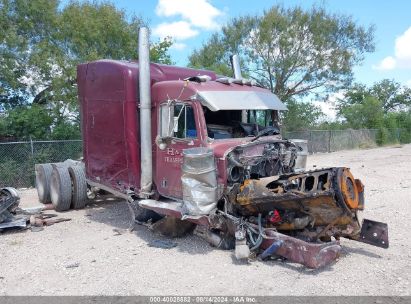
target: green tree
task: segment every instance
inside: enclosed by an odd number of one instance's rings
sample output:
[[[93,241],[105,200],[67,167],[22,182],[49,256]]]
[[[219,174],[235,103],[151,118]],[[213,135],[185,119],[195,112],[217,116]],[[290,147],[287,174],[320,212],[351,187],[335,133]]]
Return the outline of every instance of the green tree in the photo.
[[[411,88],[402,85],[394,80],[384,79],[375,83],[370,87],[368,87],[363,84],[353,84],[349,90],[345,93],[344,98],[339,101],[339,107],[345,107],[351,105],[362,103],[367,96],[371,96],[379,100],[383,109],[384,113],[392,112],[407,111],[411,105]]]
[[[344,117],[349,127],[356,129],[365,128],[382,128],[384,120],[384,114],[381,102],[373,96],[365,96],[361,103],[357,103],[352,105],[341,108],[339,112],[340,116]]]
[[[344,119],[344,126],[352,128],[378,128],[377,142],[380,144],[395,143],[399,142],[404,143],[410,142],[411,138],[411,114],[410,110],[411,100],[411,94],[410,89],[393,80],[385,79],[376,83],[369,87],[361,84],[355,84],[346,92],[344,97],[339,101],[338,112],[339,116]]]
[[[270,89],[285,101],[294,96],[301,96],[313,93],[331,92],[347,86],[352,81],[352,68],[362,62],[365,54],[374,50],[373,33],[373,27],[364,27],[359,25],[348,16],[328,13],[324,8],[313,7],[309,10],[305,10],[299,7],[288,8],[278,5],[266,11],[260,16],[245,16],[233,19],[218,33],[214,34],[200,49],[194,51],[189,58],[189,65],[193,67],[213,69],[225,74],[229,74],[229,54],[234,53],[240,53],[242,60],[242,64],[249,75]]]
[[[214,71],[218,74],[223,75],[231,75],[233,72],[230,63],[229,52],[227,52],[227,47],[220,33],[214,33],[211,37],[207,43],[203,44],[202,48],[193,51],[189,58],[189,66],[195,68],[208,69]],[[227,31],[227,27],[223,27],[223,32]]]
[[[28,139],[45,139],[49,137],[51,133],[51,126],[53,119],[49,114],[49,110],[48,112],[43,106],[34,104],[30,106],[20,106],[10,110],[5,120],[5,135],[10,135],[14,137],[27,140]]]
[[[370,89],[370,94],[376,97],[380,101],[385,112],[408,110],[411,105],[411,88],[403,86],[399,83],[393,80],[387,79],[383,79],[383,80],[374,84]]]
[[[26,111],[35,111],[36,107],[30,107],[29,103],[43,105],[53,119],[50,126],[51,130],[69,131],[65,136],[73,133],[78,126],[78,115],[76,73],[76,66],[80,63],[98,59],[113,59],[136,60],[138,56],[137,51],[138,28],[145,23],[137,16],[128,17],[123,10],[117,9],[113,4],[106,2],[71,1],[60,9],[58,0],[0,0],[0,23],[2,30],[0,34],[0,106],[10,110],[15,107],[26,106]],[[150,52],[152,61],[162,63],[170,64],[171,60],[168,50],[172,43],[170,39],[165,39],[152,43]],[[69,128],[74,125],[74,129]]]
[[[315,128],[321,120],[325,118],[325,116],[320,107],[316,106],[309,102],[299,102],[294,99],[289,99],[287,104],[288,110],[283,113],[284,116],[282,121],[287,131],[291,131],[311,129]]]
[[[6,135],[6,129],[7,131],[6,123],[6,119],[4,115],[2,114],[0,114],[0,142],[2,138],[2,137]]]
[[[58,1],[38,0],[33,1],[19,0],[0,0],[0,49],[0,89],[1,101],[5,107],[15,106],[28,103],[29,95],[35,95],[37,88],[49,80],[47,76],[50,73],[49,60],[43,61],[44,57],[53,60],[56,48],[49,37],[56,31],[58,22],[57,17]]]

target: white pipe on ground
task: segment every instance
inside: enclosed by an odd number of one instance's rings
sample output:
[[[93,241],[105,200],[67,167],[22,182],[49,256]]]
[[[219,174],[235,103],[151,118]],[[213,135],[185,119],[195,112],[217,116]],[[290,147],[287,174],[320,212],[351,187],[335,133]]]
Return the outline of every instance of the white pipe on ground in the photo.
[[[149,198],[152,188],[152,142],[151,119],[151,84],[150,69],[149,46],[149,33],[148,28],[142,27],[139,31],[138,58],[139,78],[140,113],[140,137],[141,153],[140,157],[141,161],[140,163],[141,169],[140,196],[142,198]]]

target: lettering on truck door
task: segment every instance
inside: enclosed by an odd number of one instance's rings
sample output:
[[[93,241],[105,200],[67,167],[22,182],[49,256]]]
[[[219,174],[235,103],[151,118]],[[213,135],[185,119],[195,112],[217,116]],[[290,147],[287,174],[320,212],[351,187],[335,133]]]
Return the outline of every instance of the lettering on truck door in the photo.
[[[169,197],[182,199],[181,168],[183,161],[183,150],[191,147],[199,146],[198,132],[197,128],[195,112],[193,106],[190,102],[173,102],[160,105],[159,112],[159,136],[162,141],[166,143],[166,146],[157,145],[156,162],[157,160],[156,171],[156,178],[158,190],[160,194]]]

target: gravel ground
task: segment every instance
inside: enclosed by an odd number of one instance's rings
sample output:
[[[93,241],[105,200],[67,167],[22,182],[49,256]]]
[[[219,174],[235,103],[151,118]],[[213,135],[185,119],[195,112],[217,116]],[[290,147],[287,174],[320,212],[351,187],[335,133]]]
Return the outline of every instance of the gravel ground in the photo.
[[[129,224],[129,213],[125,202],[110,198],[91,203],[86,209],[61,213],[59,217],[68,217],[73,220],[48,227],[39,232],[24,231],[0,233],[0,295],[254,295],[411,295],[411,242],[406,232],[411,230],[411,179],[410,175],[411,161],[411,145],[404,146],[339,152],[309,156],[309,167],[349,166],[355,177],[361,178],[366,187],[366,209],[363,213],[364,217],[389,223],[390,249],[383,249],[348,240],[342,239],[343,253],[337,262],[320,270],[311,270],[297,264],[277,261],[240,263],[235,260],[232,252],[213,249],[203,240],[193,235],[174,240],[178,245],[171,249],[150,248],[147,243],[155,239],[164,239],[139,225],[133,233],[125,231]],[[33,206],[38,205],[35,189],[21,190],[22,206]]]

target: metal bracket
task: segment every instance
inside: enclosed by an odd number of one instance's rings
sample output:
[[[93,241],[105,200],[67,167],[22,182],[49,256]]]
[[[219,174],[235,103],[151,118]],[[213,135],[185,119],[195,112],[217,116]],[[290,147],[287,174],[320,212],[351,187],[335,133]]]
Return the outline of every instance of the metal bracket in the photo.
[[[362,225],[360,236],[358,240],[360,242],[366,243],[372,245],[383,248],[389,248],[388,231],[388,225],[385,223],[375,221],[366,219],[364,219]]]

